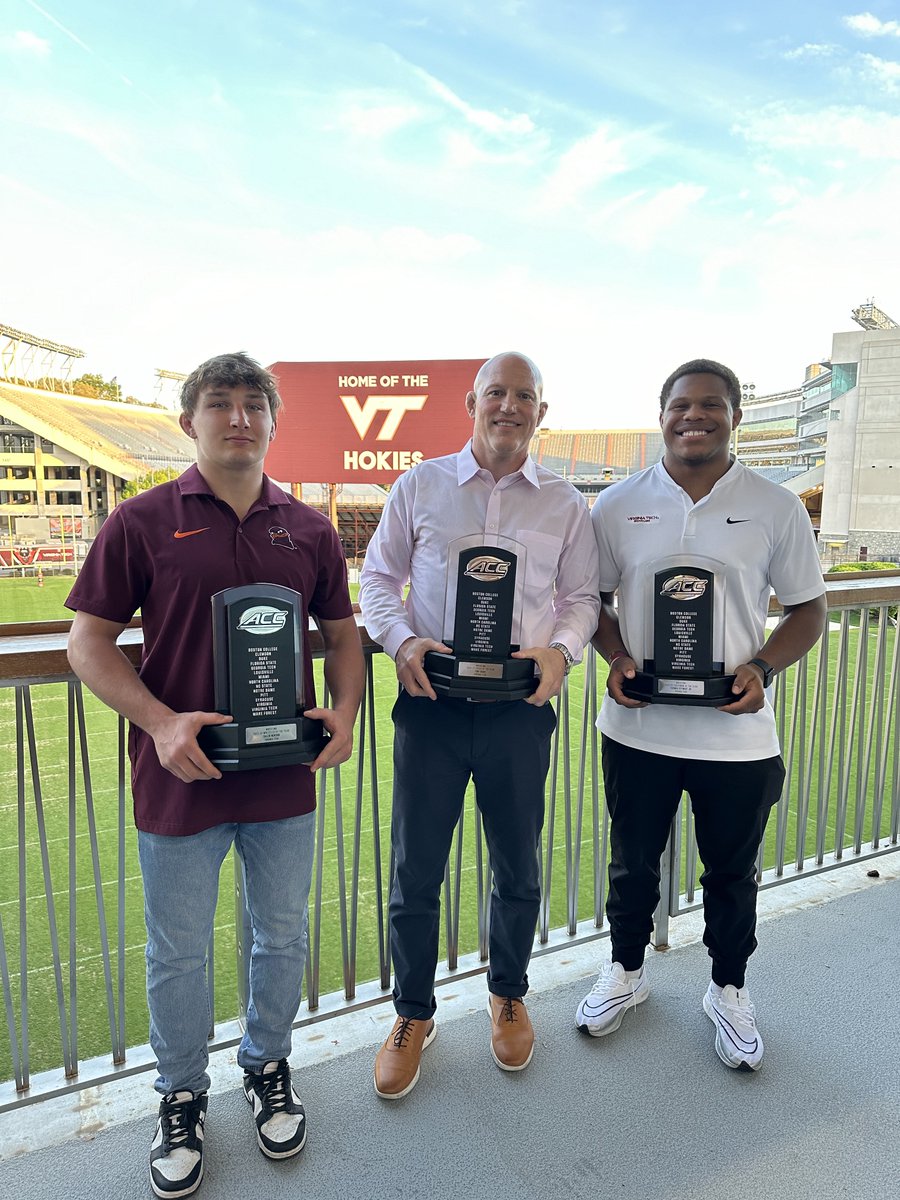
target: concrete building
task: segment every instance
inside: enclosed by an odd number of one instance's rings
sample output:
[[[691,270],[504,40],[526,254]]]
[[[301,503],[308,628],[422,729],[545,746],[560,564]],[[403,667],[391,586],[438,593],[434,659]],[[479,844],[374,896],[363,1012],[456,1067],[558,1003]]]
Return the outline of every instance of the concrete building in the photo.
[[[9,528],[17,539],[42,540],[47,529],[54,536],[53,522],[81,520],[78,535],[89,538],[121,496],[123,485],[158,469],[182,470],[193,461],[192,447],[179,427],[176,414],[156,409],[83,398],[0,381],[0,525],[4,534]]]
[[[821,558],[826,565],[860,558],[900,561],[900,328],[871,302],[852,311],[860,330],[834,333],[830,359],[807,367],[803,383],[798,388],[745,400],[737,444],[741,461],[796,493],[804,501],[818,535]]]
[[[832,383],[829,401],[822,510],[819,540],[823,557],[900,560],[900,327],[867,329],[834,334],[832,349]]]

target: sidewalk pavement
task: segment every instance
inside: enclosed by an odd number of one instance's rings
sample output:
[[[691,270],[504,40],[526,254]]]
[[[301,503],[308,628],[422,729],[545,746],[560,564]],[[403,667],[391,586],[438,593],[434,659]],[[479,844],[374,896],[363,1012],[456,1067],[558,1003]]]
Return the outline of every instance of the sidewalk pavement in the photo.
[[[203,1200],[240,1200],[264,1196],[327,1200],[421,1200],[462,1196],[495,1200],[851,1200],[897,1195],[900,1176],[900,854],[820,876],[795,907],[783,910],[785,887],[761,894],[760,945],[747,976],[767,1048],[763,1067],[757,1075],[729,1071],[715,1055],[713,1027],[701,1008],[709,967],[696,916],[672,922],[677,946],[649,956],[651,997],[610,1037],[593,1040],[575,1031],[572,1017],[608,941],[534,959],[529,1008],[539,1039],[533,1062],[522,1074],[502,1073],[491,1060],[483,977],[440,989],[437,1039],[424,1055],[421,1082],[404,1101],[378,1101],[372,1086],[372,1060],[394,1017],[390,1005],[297,1031],[292,1067],[309,1115],[309,1142],[299,1158],[275,1164],[259,1153],[236,1065],[210,1100]],[[154,1127],[155,1099],[146,1076],[141,1080],[147,1115],[94,1133],[88,1127],[62,1144],[0,1162],[0,1195],[28,1200],[148,1199],[147,1158]],[[13,1115],[17,1123],[42,1122],[42,1104]]]

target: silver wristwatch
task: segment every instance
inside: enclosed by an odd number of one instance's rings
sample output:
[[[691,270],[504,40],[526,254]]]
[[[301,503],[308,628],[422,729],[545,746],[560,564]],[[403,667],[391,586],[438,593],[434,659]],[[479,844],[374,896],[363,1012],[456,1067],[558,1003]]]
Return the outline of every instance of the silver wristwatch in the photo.
[[[559,651],[563,656],[565,660],[565,673],[567,676],[575,662],[576,661],[566,646],[559,641],[550,643],[549,648]]]

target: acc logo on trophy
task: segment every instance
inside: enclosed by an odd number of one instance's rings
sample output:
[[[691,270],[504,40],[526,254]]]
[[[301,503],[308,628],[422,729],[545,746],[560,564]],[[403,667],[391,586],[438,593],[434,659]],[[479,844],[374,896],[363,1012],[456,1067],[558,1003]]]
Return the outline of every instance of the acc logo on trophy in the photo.
[[[282,609],[265,605],[251,606],[243,612],[236,628],[240,631],[265,635],[277,633],[286,625],[287,612]]]
[[[493,556],[484,555],[472,559],[468,564],[464,573],[465,577],[471,578],[483,582],[490,582],[505,578],[511,564],[507,561]]]
[[[709,580],[689,575],[677,575],[665,580],[659,595],[682,601],[691,601],[699,599],[705,592]]]

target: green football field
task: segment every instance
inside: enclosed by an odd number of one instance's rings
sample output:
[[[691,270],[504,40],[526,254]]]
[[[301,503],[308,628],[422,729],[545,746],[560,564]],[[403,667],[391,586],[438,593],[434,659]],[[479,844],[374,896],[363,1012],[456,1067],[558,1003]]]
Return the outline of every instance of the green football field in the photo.
[[[70,842],[75,883],[74,975],[78,999],[78,1057],[107,1052],[110,1043],[90,830],[80,764],[75,773],[74,804],[70,813],[66,683],[31,688],[48,871],[60,945],[63,992],[70,997]],[[61,1043],[39,822],[27,756],[24,763],[25,807],[18,813],[15,695],[12,688],[0,688],[0,912],[14,1000],[19,1005],[19,914],[23,906],[27,917],[29,1036],[32,1072],[58,1063]],[[84,697],[99,873],[115,973],[117,928],[118,748],[117,717],[86,691]],[[324,813],[321,927],[311,929],[312,943],[320,939],[321,994],[342,986],[341,902],[339,878],[351,881],[355,849],[355,794],[358,764],[356,755],[340,772],[342,836],[338,837],[334,791],[329,794]],[[124,937],[126,968],[125,1028],[128,1045],[146,1040],[147,1018],[144,994],[142,896],[128,795],[125,799],[125,900]],[[357,981],[375,978],[378,971],[377,895],[374,852],[375,828],[368,764],[364,766],[360,813]],[[388,871],[391,767],[390,705],[396,686],[393,664],[382,655],[375,655],[379,857],[384,881]],[[216,922],[216,1017],[231,1019],[237,1011],[233,866],[230,857],[225,863]],[[71,580],[48,577],[40,590],[33,580],[0,579],[0,611],[3,621],[59,619],[69,614],[62,604]],[[550,928],[565,924],[565,813],[561,766],[555,801],[548,809],[545,850],[552,816],[554,864]],[[474,824],[470,797],[465,824],[461,915],[460,952],[476,948]],[[594,912],[591,828],[591,772],[587,765],[578,911],[582,920]],[[572,725],[569,740],[574,775],[580,747],[583,668],[576,669],[570,680]],[[787,817],[788,862],[796,850],[796,785]],[[831,779],[828,830],[831,838],[841,763],[837,763]],[[7,1036],[0,1037],[0,1079],[12,1074]],[[20,818],[25,828],[25,877],[21,879],[17,852]],[[767,862],[773,862],[776,822],[772,820],[767,835]],[[861,819],[865,840],[872,835],[868,810]],[[836,644],[834,637],[830,675],[834,679]],[[855,780],[856,754],[850,760],[851,781]],[[805,845],[807,856],[815,849],[810,834]],[[852,807],[848,818],[850,831],[857,813]],[[810,667],[808,703],[813,698]]]
[[[38,580],[33,577],[0,577],[0,624],[69,619],[74,615],[63,605],[74,581],[71,575],[48,575],[43,576],[43,585],[39,586]]]

